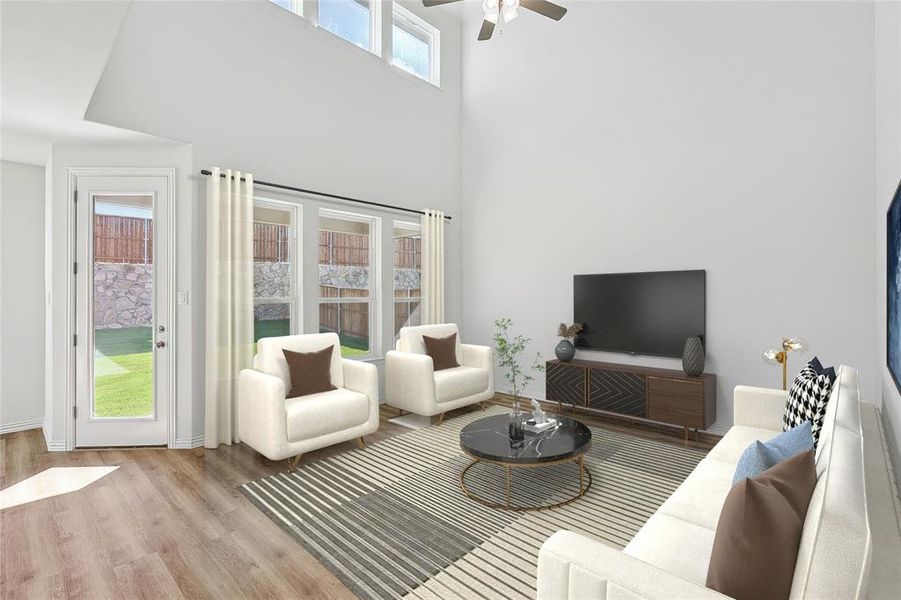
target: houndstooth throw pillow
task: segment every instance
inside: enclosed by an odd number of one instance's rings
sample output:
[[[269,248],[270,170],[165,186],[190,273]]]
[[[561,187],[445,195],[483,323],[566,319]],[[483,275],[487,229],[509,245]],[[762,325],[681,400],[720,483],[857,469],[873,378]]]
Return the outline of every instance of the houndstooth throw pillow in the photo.
[[[822,366],[818,358],[814,357],[799,373],[795,379],[790,391],[783,418],[783,431],[787,431],[807,421],[811,422],[811,432],[816,446],[824,420],[827,405],[835,378],[835,370],[831,367],[827,369]]]

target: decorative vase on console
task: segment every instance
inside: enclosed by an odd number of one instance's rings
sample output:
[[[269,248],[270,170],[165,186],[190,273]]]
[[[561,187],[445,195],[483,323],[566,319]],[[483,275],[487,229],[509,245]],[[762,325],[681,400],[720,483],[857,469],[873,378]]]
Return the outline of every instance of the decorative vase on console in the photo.
[[[558,359],[562,362],[568,362],[575,356],[575,348],[572,340],[574,339],[576,335],[582,331],[583,326],[577,323],[570,325],[561,323],[558,328],[558,336],[562,338],[555,348],[555,353]]]
[[[695,377],[700,375],[704,372],[705,364],[705,351],[700,337],[688,337],[685,342],[682,359],[683,369],[687,375]]]

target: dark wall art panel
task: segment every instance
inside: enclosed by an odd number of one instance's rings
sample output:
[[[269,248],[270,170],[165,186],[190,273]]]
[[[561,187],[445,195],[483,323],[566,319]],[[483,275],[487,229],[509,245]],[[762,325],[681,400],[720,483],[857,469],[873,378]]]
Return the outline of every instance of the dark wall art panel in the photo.
[[[901,184],[900,182],[887,213],[887,333],[887,365],[897,387],[901,392]]]

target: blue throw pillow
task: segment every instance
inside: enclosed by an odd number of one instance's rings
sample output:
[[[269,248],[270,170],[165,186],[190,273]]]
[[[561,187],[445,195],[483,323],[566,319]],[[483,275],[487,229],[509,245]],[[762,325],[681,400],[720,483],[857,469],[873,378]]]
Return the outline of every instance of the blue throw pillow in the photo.
[[[811,422],[807,421],[787,431],[764,443],[756,440],[743,452],[737,464],[732,484],[734,485],[745,478],[751,478],[756,476],[780,462],[800,453],[814,449],[814,445]]]

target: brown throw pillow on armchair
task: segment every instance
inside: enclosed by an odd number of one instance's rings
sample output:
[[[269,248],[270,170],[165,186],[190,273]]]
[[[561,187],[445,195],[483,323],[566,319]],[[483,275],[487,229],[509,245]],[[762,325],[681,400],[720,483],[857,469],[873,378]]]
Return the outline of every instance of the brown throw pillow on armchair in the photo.
[[[715,535],[706,581],[706,586],[738,600],[767,599],[787,599],[790,593],[800,540],[810,499],[817,481],[814,454],[813,449],[782,461],[755,477],[742,480],[732,487],[722,508]]]
[[[328,391],[338,389],[331,384],[330,373],[330,366],[334,345],[333,345],[316,352],[304,353],[282,349],[287,362],[290,376],[291,388],[286,395],[286,398],[290,398]]]
[[[457,334],[456,333],[444,338],[436,338],[423,335],[422,338],[428,355],[432,357],[434,366],[434,371],[458,367],[459,365],[456,358],[456,340]]]

